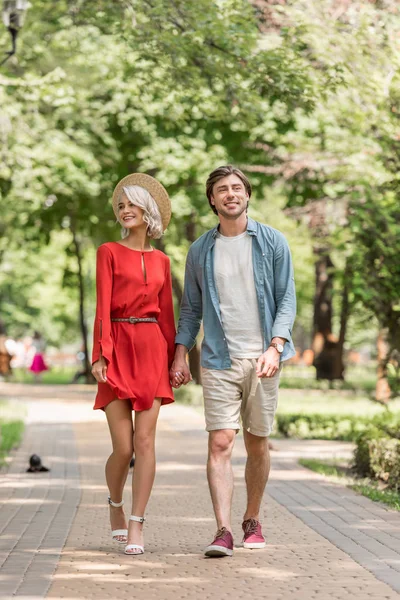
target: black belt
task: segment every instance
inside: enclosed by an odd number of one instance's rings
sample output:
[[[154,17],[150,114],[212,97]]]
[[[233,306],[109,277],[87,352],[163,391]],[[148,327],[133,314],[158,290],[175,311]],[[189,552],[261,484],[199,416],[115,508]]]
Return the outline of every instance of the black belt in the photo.
[[[133,324],[140,323],[138,322],[151,323],[156,323],[158,322],[156,318],[152,317],[146,318],[142,318],[130,317],[128,318],[111,318],[112,323],[113,322],[127,322]]]

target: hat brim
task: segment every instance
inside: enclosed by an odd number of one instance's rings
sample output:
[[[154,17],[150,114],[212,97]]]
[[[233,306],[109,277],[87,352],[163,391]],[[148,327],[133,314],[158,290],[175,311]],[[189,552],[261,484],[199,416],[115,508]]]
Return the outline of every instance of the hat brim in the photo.
[[[118,217],[118,204],[124,187],[137,185],[146,189],[154,199],[159,209],[161,217],[163,229],[165,231],[171,219],[171,202],[167,192],[163,185],[154,178],[146,174],[138,173],[127,175],[127,176],[120,180],[114,190],[112,198],[112,204],[115,215]]]

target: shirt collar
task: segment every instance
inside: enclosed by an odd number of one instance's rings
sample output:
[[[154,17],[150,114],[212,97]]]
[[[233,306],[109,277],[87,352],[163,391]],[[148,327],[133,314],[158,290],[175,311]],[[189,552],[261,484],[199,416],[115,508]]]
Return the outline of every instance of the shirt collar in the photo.
[[[249,217],[248,216],[247,223],[247,234],[255,236],[257,233],[257,225],[255,221]],[[219,229],[219,225],[217,225],[212,231],[212,235],[213,239],[215,239],[218,233]]]

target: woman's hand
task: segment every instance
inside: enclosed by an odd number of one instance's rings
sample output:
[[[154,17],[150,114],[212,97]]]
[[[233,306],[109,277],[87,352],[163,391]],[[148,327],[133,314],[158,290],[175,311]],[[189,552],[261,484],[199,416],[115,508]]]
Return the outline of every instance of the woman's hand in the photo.
[[[107,380],[106,373],[107,375],[107,364],[104,358],[100,356],[100,359],[94,363],[92,367],[92,371],[91,371],[97,382],[101,383],[105,383]]]
[[[172,387],[179,388],[182,384],[186,385],[192,379],[189,367],[187,363],[187,359],[188,349],[184,346],[179,343],[176,347],[174,360],[171,367],[170,372],[170,380]]]

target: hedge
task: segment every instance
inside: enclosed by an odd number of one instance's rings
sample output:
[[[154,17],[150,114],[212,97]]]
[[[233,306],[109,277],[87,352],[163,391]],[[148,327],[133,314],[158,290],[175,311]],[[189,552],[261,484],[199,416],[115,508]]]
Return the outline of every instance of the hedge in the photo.
[[[400,440],[396,431],[396,437],[389,437],[386,433],[381,430],[368,430],[361,435],[358,440],[354,455],[354,469],[359,476],[366,477],[370,477],[384,482],[388,488],[396,491],[400,491]]]
[[[357,441],[363,433],[374,430],[379,431],[378,438],[385,434],[389,437],[397,437],[397,434],[400,430],[400,414],[387,412],[381,415],[377,415],[373,417],[365,417],[354,415],[333,415],[316,413],[312,414],[293,413],[291,414],[277,414],[275,423],[276,431],[282,435],[289,438],[306,439],[320,439],[350,441]]]

